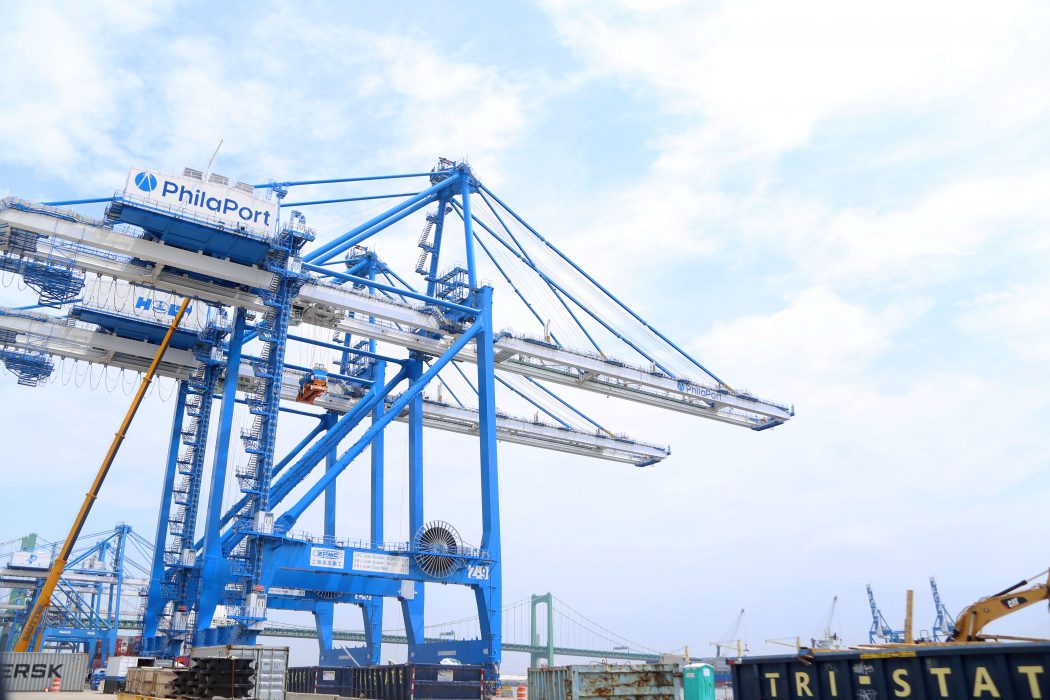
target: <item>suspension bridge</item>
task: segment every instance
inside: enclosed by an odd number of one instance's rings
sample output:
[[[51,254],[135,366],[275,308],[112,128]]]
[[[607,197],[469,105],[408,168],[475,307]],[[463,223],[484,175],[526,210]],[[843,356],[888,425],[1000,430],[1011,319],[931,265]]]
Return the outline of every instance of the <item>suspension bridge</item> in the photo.
[[[553,666],[555,656],[563,656],[655,662],[662,656],[661,652],[629,640],[595,622],[552,594],[547,593],[521,599],[503,609],[504,651],[530,654],[534,667],[540,659]],[[451,639],[468,639],[478,636],[479,619],[475,616],[458,620],[425,626],[427,641],[441,642]],[[260,636],[316,638],[316,629],[312,627],[269,623]],[[365,632],[352,630],[333,630],[335,640],[360,642],[365,640]],[[407,644],[407,637],[403,629],[383,632],[383,643]],[[539,607],[544,607],[545,621],[538,618]]]

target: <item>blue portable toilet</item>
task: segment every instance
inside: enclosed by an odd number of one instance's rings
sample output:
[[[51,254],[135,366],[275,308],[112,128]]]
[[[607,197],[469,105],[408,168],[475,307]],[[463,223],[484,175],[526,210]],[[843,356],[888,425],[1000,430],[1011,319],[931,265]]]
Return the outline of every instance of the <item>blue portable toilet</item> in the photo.
[[[703,663],[686,666],[683,670],[683,690],[684,700],[715,700],[715,671],[712,665]]]

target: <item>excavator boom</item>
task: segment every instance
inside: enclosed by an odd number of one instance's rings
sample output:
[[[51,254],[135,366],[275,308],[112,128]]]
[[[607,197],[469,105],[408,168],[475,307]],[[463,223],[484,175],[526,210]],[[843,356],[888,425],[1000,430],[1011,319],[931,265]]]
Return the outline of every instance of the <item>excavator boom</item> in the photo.
[[[947,641],[952,642],[964,642],[983,641],[987,638],[982,634],[985,627],[993,621],[1041,601],[1050,601],[1050,572],[1049,570],[1047,583],[1041,583],[1019,590],[1023,586],[1029,584],[1029,580],[1025,580],[997,594],[980,600],[970,606],[959,615],[954,628]]]

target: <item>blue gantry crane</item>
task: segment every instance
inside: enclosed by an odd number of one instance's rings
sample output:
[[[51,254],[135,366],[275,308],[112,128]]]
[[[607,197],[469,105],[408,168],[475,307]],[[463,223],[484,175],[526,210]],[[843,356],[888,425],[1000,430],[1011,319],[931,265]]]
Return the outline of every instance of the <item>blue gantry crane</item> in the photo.
[[[501,656],[502,585],[497,440],[642,466],[656,464],[670,451],[607,429],[581,397],[601,395],[762,431],[791,419],[794,409],[732,387],[656,329],[481,183],[467,164],[443,159],[429,172],[247,184],[187,168],[180,176],[148,170],[132,170],[124,190],[113,197],[42,204],[9,198],[0,203],[0,268],[16,275],[50,264],[51,285],[34,307],[0,309],[0,360],[26,384],[48,379],[53,358],[141,372],[183,297],[195,300],[157,372],[177,382],[143,625],[143,650],[170,657],[195,644],[253,643],[274,609],[310,613],[315,621],[323,662],[379,663],[384,598],[398,600],[413,663],[452,657],[497,669]],[[480,542],[469,545],[452,522],[425,517],[423,490],[426,427],[476,436],[480,486]],[[425,583],[466,586],[476,598],[480,633],[476,639],[427,639],[424,635]],[[394,421],[407,425],[408,539],[391,541],[384,529],[386,428]],[[337,536],[338,479],[366,453],[370,484],[369,538],[351,541]],[[390,199],[396,203],[318,244],[300,210]],[[396,257],[399,237],[413,214],[422,218],[422,232],[406,266],[422,278],[412,284],[376,252],[375,239],[386,236]],[[332,650],[335,605],[358,605],[366,629],[364,647]],[[292,189],[400,182],[423,182],[410,192],[355,194],[285,201]],[[313,425],[284,455],[276,452],[279,415],[306,416]],[[297,530],[306,511],[320,509],[322,532],[309,534]],[[92,219],[69,207],[104,203],[104,219]],[[494,313],[494,288],[482,275],[499,278],[503,316]],[[506,330],[507,321],[536,323],[533,335]],[[523,419],[495,405],[505,401],[535,413]],[[236,434],[236,416],[247,411],[248,423]],[[304,351],[321,362],[297,364]]]
[[[872,616],[872,623],[869,632],[869,641],[871,644],[882,643],[903,643],[905,638],[903,630],[894,630],[889,624],[881,612],[875,600],[870,582],[866,587]]]
[[[141,597],[148,587],[148,560],[152,552],[152,545],[124,523],[119,523],[111,531],[83,534],[62,574],[43,623],[38,628],[38,647],[45,650],[69,650],[99,657],[102,664],[116,649],[118,632],[122,625],[139,618]],[[6,631],[1,648],[9,651],[23,626],[46,577],[49,564],[61,547],[61,542],[44,544],[32,535],[22,539],[19,549],[0,554],[0,590],[5,593],[4,605],[0,611],[0,627]]]
[[[931,631],[932,641],[936,642],[945,641],[950,637],[955,627],[955,618],[949,611],[941,598],[935,578],[932,575],[929,580],[933,599],[935,607],[935,620]]]

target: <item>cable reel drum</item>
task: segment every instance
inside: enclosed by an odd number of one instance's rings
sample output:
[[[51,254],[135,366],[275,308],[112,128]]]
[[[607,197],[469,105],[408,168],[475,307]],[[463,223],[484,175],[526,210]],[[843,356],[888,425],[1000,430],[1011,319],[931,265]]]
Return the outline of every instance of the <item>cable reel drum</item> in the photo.
[[[428,575],[435,578],[446,578],[463,567],[463,561],[456,555],[461,555],[464,549],[462,539],[455,527],[444,521],[432,521],[419,529],[413,539],[414,559],[421,570]]]

